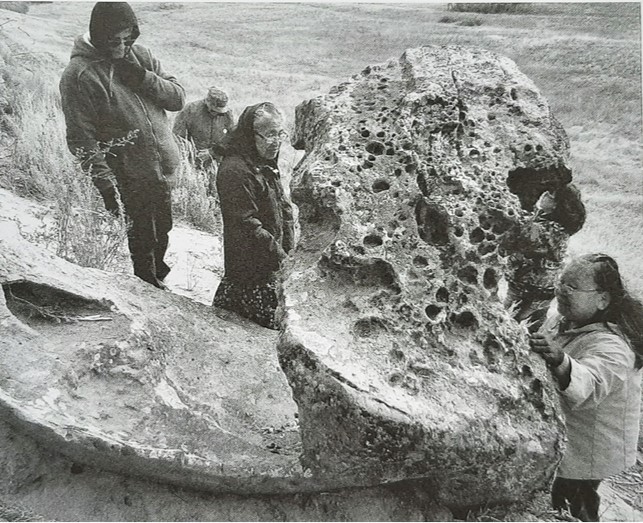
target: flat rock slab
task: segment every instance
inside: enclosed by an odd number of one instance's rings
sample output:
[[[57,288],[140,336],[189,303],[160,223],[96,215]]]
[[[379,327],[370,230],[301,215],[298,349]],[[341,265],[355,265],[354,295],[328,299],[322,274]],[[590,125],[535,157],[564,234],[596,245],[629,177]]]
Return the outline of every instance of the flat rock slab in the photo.
[[[134,277],[75,266],[23,240],[14,222],[0,222],[0,355],[0,409],[2,419],[27,430],[33,437],[79,462],[129,474],[141,475],[186,486],[241,493],[298,491],[323,488],[301,469],[298,458],[301,450],[296,414],[297,410],[276,355],[276,333],[226,313],[145,284]]]
[[[19,521],[289,521],[451,521],[453,517],[448,509],[435,505],[427,494],[411,486],[376,487],[364,489],[348,489],[337,492],[318,492],[270,495],[246,495],[197,491],[135,477],[113,473],[80,464],[54,452],[9,426],[0,417],[0,499],[0,520]]]
[[[520,326],[503,306],[502,288],[509,271],[507,257],[516,253],[561,259],[568,236],[556,221],[540,215],[536,203],[545,191],[565,187],[571,180],[567,138],[534,84],[510,60],[483,50],[452,47],[408,49],[400,59],[368,68],[323,96],[303,103],[297,109],[295,144],[307,152],[293,175],[292,195],[299,207],[302,239],[288,269],[284,287],[285,329],[279,343],[280,360],[298,402],[305,464],[318,478],[331,478],[339,484],[369,485],[414,478],[425,478],[437,499],[452,507],[521,500],[547,485],[561,455],[563,425],[557,409],[557,396],[542,361],[529,353],[524,326]],[[534,264],[534,271],[554,275],[543,265]]]

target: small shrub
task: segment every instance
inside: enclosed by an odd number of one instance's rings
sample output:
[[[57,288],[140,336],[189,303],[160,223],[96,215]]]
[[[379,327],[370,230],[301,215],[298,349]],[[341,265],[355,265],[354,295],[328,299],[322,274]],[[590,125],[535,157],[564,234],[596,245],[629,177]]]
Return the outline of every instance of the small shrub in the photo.
[[[163,2],[158,5],[158,9],[163,10],[170,10],[181,9],[184,7],[183,4],[174,2]]]
[[[447,15],[439,19],[438,23],[455,23],[459,21],[459,18]]]
[[[219,232],[221,222],[219,205],[216,194],[208,195],[209,179],[211,172],[195,167],[196,151],[193,142],[180,139],[179,143],[182,157],[181,165],[174,181],[174,186],[172,192],[172,208],[174,216],[192,225],[198,229],[208,232]]]
[[[88,175],[78,165],[73,169],[64,169],[58,173],[58,193],[55,199],[55,207],[54,212],[57,255],[81,266],[103,269],[111,269],[118,265],[118,258],[124,251],[124,245],[127,234],[127,226],[121,204],[121,213],[118,218],[105,210],[103,201]]]
[[[533,7],[531,3],[450,3],[447,7],[449,11],[464,12],[471,12],[483,14],[526,14],[533,11]]]
[[[481,19],[477,17],[473,18],[466,18],[462,19],[459,23],[459,25],[464,26],[479,26],[483,23]]]
[[[0,9],[2,9],[20,13],[23,14],[28,14],[29,6],[28,2],[10,1],[0,1]]]

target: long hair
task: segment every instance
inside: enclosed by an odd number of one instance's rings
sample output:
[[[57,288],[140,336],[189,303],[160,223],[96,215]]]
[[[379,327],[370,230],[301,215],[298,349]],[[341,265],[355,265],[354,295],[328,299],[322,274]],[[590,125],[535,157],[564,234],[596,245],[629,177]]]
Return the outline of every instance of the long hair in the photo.
[[[580,259],[590,263],[594,270],[594,279],[598,289],[610,294],[610,302],[608,307],[596,316],[599,321],[616,324],[627,337],[636,356],[635,368],[643,367],[643,303],[628,292],[623,283],[616,260],[607,255],[598,253],[580,256]]]

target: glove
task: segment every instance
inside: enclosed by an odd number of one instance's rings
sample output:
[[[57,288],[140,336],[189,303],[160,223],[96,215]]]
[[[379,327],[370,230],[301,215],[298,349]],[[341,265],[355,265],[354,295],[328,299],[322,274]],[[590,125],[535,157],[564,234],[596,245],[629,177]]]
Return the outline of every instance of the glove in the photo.
[[[116,188],[111,180],[102,178],[96,178],[93,180],[103,200],[106,210],[116,217],[120,216],[120,211]]]
[[[139,65],[124,58],[115,61],[114,64],[116,73],[122,82],[127,86],[135,90],[139,88],[144,80],[146,69]]]
[[[115,190],[113,187],[111,190],[105,191],[101,191],[100,193],[103,199],[106,210],[116,217],[120,217],[120,210],[118,201]]]

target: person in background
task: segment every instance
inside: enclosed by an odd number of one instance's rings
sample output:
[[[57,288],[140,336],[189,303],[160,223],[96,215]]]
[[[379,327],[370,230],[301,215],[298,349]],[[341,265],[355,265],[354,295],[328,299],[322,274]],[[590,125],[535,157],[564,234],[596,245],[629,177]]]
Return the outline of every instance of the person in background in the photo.
[[[174,77],[164,72],[160,63],[147,48],[135,43],[140,33],[137,19],[131,7],[126,2],[97,2],[92,10],[88,33],[76,38],[69,63],[61,76],[60,87],[69,150],[81,158],[81,165],[90,172],[93,182],[103,198],[106,209],[116,214],[120,212],[118,192],[121,196],[124,211],[129,221],[128,242],[135,275],[158,288],[166,288],[162,282],[171,269],[164,260],[168,242],[168,234],[172,227],[172,215],[169,183],[180,163],[180,154],[165,112],[183,109],[185,97],[184,89]],[[118,146],[109,145],[124,139]]]
[[[601,481],[636,464],[641,402],[641,383],[643,360],[643,304],[628,293],[624,287],[617,263],[605,254],[589,254],[574,259],[564,269],[556,289],[558,314],[546,320],[539,332],[531,336],[530,342],[533,351],[541,355],[549,366],[557,383],[569,441],[552,487],[552,504],[555,509],[569,509],[573,516],[584,521],[599,521],[600,498],[597,490]]]
[[[282,114],[272,103],[264,102],[246,108],[240,117],[237,127],[233,132],[222,162],[216,184],[221,206],[224,238],[224,276],[215,294],[213,305],[233,311],[267,328],[277,329],[275,314],[277,308],[278,272],[285,257],[294,247],[294,229],[292,205],[284,192],[277,163],[281,143],[287,138]]]
[[[223,152],[228,141],[229,135],[234,129],[234,116],[232,111],[228,106],[228,95],[223,91],[215,87],[210,87],[204,99],[189,103],[185,107],[177,116],[173,128],[174,133],[180,137],[193,142],[196,150],[196,166],[209,172],[208,192],[214,192],[217,171],[223,156]]]

